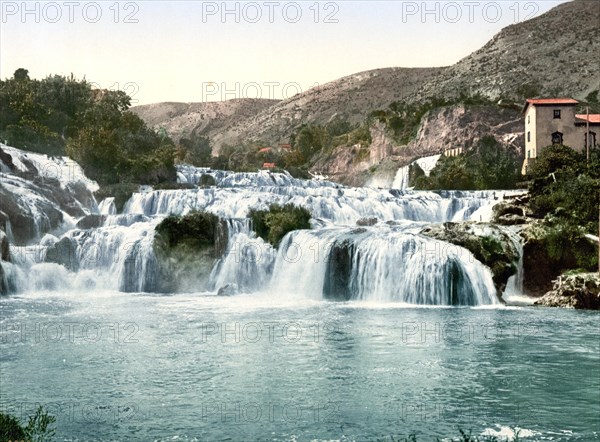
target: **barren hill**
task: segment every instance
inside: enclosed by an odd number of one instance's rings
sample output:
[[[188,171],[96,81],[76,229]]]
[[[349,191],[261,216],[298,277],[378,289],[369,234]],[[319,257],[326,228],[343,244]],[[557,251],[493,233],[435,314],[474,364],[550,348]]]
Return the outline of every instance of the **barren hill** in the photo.
[[[169,102],[157,103],[132,107],[131,111],[135,113],[149,125],[157,129],[163,128],[176,142],[180,137],[188,136],[195,132],[202,135],[206,135],[212,138],[218,134],[226,131],[238,121],[244,121],[251,118],[262,111],[276,104],[279,100],[257,99],[233,99],[228,101],[191,103]]]

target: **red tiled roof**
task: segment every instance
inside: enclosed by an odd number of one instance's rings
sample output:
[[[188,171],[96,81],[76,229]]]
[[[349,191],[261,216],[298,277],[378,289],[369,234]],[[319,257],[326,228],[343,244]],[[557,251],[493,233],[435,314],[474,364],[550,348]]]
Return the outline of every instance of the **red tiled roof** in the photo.
[[[262,153],[269,152],[273,149],[270,147],[264,147],[266,148],[262,148],[257,152]]]
[[[589,122],[592,123],[600,123],[600,114],[589,114]],[[577,114],[575,115],[576,119],[582,120],[584,122],[588,120],[586,114]]]
[[[275,163],[266,163],[266,161],[263,165],[263,169],[270,169],[275,168]]]
[[[540,99],[528,99],[526,100],[528,104],[542,105],[546,104],[550,105],[555,104],[576,104],[580,103],[576,100],[571,98],[544,98]]]

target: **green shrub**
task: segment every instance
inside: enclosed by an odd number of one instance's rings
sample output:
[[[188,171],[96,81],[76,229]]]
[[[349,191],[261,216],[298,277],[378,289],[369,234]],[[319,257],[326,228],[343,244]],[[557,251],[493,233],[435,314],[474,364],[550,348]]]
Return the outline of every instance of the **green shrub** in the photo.
[[[269,207],[269,210],[259,210],[251,209],[248,216],[252,221],[253,229],[259,237],[273,245],[274,247],[278,247],[284,236],[291,231],[303,229],[310,229],[310,222],[311,214],[307,209],[290,204],[282,206],[274,204]]]
[[[598,227],[598,207],[600,203],[600,148],[591,149],[589,165],[583,156],[566,146],[552,146],[543,150],[539,158],[532,169],[532,179],[529,189],[531,196],[529,206],[533,213],[540,218],[549,215],[553,215],[567,225],[580,226],[587,232],[596,234]]]
[[[4,413],[0,413],[0,441],[11,441],[24,440],[26,436],[23,428],[18,420],[14,417],[10,415]]]
[[[442,156],[431,172],[429,177],[425,177],[416,171],[417,175],[413,179],[415,188],[425,190],[445,189],[468,190],[511,189],[515,188],[518,178],[517,156],[513,152],[502,147],[493,136],[485,136],[480,139],[475,148],[465,153],[452,157]]]
[[[171,215],[164,219],[155,229],[158,234],[161,241],[170,248],[174,248],[180,244],[185,244],[190,247],[199,249],[214,246],[219,219],[216,215],[202,211],[194,211],[184,216]]]
[[[50,415],[44,410],[42,406],[38,406],[34,415],[29,417],[26,427],[14,417],[4,413],[0,413],[0,441],[11,441],[26,440],[30,442],[41,442],[51,440],[55,434],[55,430],[52,425],[56,422],[56,418]]]

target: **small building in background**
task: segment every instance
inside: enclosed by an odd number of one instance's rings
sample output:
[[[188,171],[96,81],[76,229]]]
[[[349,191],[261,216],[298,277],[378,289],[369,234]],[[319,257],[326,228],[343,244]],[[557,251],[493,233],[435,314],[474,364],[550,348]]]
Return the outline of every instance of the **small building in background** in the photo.
[[[271,162],[264,162],[262,168],[264,170],[271,170],[275,168],[276,166],[276,164]]]
[[[576,114],[576,108],[579,102],[572,98],[541,98],[539,99],[527,99],[523,109],[525,124],[525,158],[521,171],[524,176],[544,147],[556,144],[569,146],[580,152],[585,152],[587,135],[591,147],[595,145],[597,141],[598,126],[600,126],[600,114],[589,114],[589,120],[590,131],[586,134],[587,123],[586,115]]]
[[[444,156],[449,157],[454,157],[459,155],[463,153],[463,147],[455,147],[453,148],[449,148],[444,150]]]

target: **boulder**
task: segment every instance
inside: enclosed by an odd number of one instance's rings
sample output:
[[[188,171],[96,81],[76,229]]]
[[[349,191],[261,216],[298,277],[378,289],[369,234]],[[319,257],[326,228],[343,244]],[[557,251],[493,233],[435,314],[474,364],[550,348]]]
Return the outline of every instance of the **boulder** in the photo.
[[[600,275],[597,273],[579,273],[581,274],[562,275],[553,281],[553,289],[535,302],[534,305],[580,309],[591,309],[596,310],[600,309]]]
[[[364,217],[357,220],[356,225],[359,226],[372,226],[377,224],[378,222],[378,218],[374,217]]]
[[[218,296],[231,296],[235,295],[239,293],[239,289],[237,284],[233,283],[229,283],[219,288],[218,292],[217,293]]]
[[[72,239],[68,237],[63,237],[53,245],[49,247],[46,252],[45,261],[46,262],[54,263],[62,265],[69,270],[76,272],[79,268],[79,261],[77,257],[77,243]]]
[[[76,227],[83,230],[101,227],[104,223],[106,219],[106,215],[92,214],[85,216],[77,222]]]

